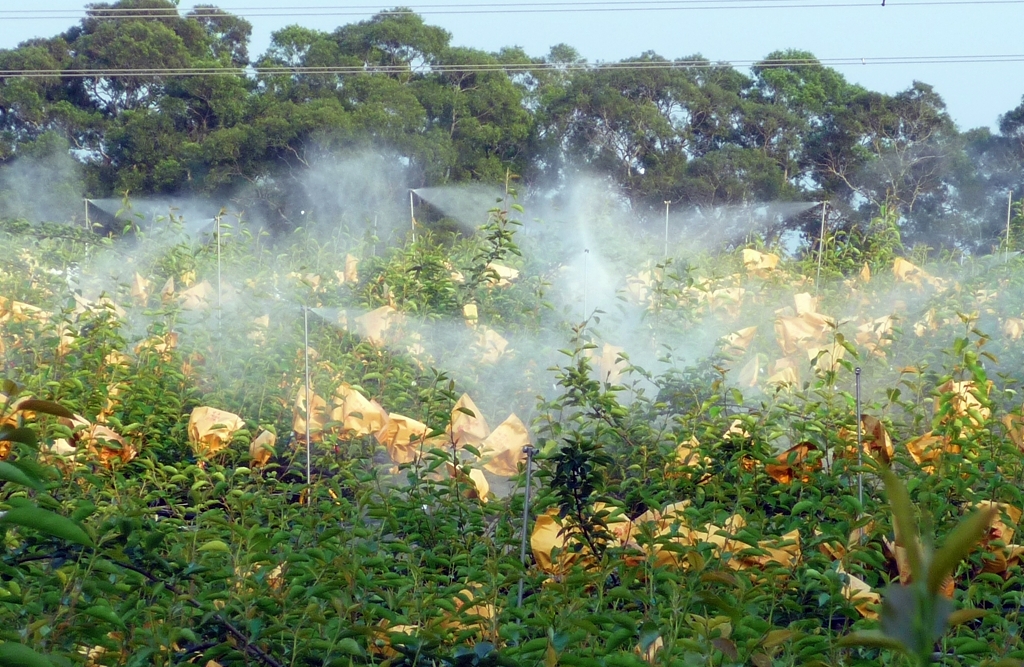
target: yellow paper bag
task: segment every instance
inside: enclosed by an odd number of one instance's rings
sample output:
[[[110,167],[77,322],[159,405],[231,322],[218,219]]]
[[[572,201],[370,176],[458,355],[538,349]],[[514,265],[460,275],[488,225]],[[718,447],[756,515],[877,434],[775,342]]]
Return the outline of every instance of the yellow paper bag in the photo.
[[[512,414],[501,424],[483,441],[481,449],[485,469],[496,475],[507,477],[517,474],[519,463],[526,461],[526,455],[523,449],[530,444],[528,429],[516,415]]]
[[[340,423],[340,437],[347,439],[355,437],[377,434],[383,427],[387,419],[387,415],[381,406],[375,401],[369,400],[347,383],[343,383],[335,390],[333,398],[333,409],[331,413],[331,421]]]
[[[270,431],[264,430],[250,443],[249,455],[253,465],[257,467],[261,467],[267,464],[274,454],[274,446],[276,442],[276,435]]]
[[[191,414],[188,426],[188,430],[190,445],[197,456],[209,456],[225,448],[229,444],[234,433],[245,426],[244,421],[236,414],[210,407],[196,407]]]
[[[448,430],[449,439],[457,448],[468,444],[477,447],[485,440],[490,433],[490,429],[481,411],[467,394],[463,394],[456,403],[451,413],[451,419]],[[466,410],[472,414],[467,414]]]
[[[415,462],[421,450],[425,449],[428,443],[433,444],[425,438],[430,431],[425,424],[414,419],[395,413],[391,413],[386,420],[382,428],[375,436],[379,443],[385,447],[393,462],[399,464]]]

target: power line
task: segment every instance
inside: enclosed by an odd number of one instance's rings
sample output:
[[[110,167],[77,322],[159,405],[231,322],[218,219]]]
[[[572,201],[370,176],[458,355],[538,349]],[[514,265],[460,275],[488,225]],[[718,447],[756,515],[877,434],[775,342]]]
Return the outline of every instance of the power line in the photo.
[[[879,65],[940,65],[1005,63],[1024,62],[1024,54],[988,54],[984,55],[853,57],[828,58],[718,61],[700,60],[632,61],[605,63],[545,63],[427,64],[415,67],[407,65],[363,65],[318,67],[300,66],[281,66],[156,68],[15,69],[0,70],[0,78],[81,78],[178,77],[226,75],[239,76],[314,75],[347,76],[362,75],[460,73],[566,71],[592,70],[597,71],[680,70],[699,70],[741,66],[765,68],[804,67],[833,67]]]
[[[877,0],[864,0],[852,2],[823,2],[816,0],[642,0],[635,2],[624,0],[566,1],[558,2],[474,4],[441,4],[413,6],[407,11],[376,10],[376,6],[272,7],[206,8],[195,6],[182,15],[179,8],[118,8],[92,9],[82,12],[75,10],[0,10],[0,18],[7,20],[39,20],[43,19],[134,20],[161,18],[211,18],[227,16],[248,17],[347,17],[373,14],[381,16],[430,15],[587,13],[603,13],[667,11],[735,10],[849,8],[881,9]],[[905,1],[893,0],[887,4],[892,8],[950,6],[1009,5],[1024,4],[1024,0],[917,0]]]

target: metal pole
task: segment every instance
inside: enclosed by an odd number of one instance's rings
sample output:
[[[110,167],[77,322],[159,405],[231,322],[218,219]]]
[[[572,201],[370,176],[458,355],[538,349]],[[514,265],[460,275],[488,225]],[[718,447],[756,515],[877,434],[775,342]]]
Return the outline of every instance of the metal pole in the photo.
[[[817,272],[815,284],[816,294],[819,287],[820,277],[825,239],[825,223],[827,202],[823,201],[822,203],[821,226],[819,241],[819,250],[817,266]]]
[[[665,207],[665,226],[664,249],[664,257],[668,257],[669,235],[669,213],[670,201],[664,201]]]
[[[588,265],[589,249],[585,249],[584,252],[583,275],[583,320],[586,321],[588,309],[587,304],[588,273]]]
[[[529,530],[529,516],[531,493],[532,458],[536,451],[533,447],[528,445],[522,449],[527,456],[526,477],[521,542],[521,563],[524,569],[524,573],[520,576],[518,588],[517,604],[518,608],[522,606],[524,591],[524,580],[526,564],[526,557],[527,537]]]
[[[311,433],[310,424],[312,411],[311,404],[310,372],[309,361],[309,337],[308,314],[309,310],[308,306],[303,306],[304,324],[304,351],[305,373],[305,427],[306,451],[307,504],[311,504]]]
[[[91,225],[89,215],[89,199],[84,198],[85,214],[85,227],[87,231],[91,231]]]
[[[415,228],[414,205],[414,191],[410,190],[409,196],[410,202],[410,215],[412,235],[412,239],[415,244]]]
[[[221,250],[221,218],[219,214],[215,219],[216,225],[217,271],[217,283],[218,311],[220,311],[222,307],[222,273]]]
[[[863,507],[863,473],[862,469],[863,465],[862,426],[861,389],[861,367],[855,368],[855,388],[857,431],[858,469],[858,496],[861,507]]]
[[[1008,261],[1008,256],[1010,244],[1010,228],[1012,212],[1012,204],[1013,198],[1011,190],[1008,195],[1008,203],[1006,229],[1006,248],[1004,256],[1004,263]]]

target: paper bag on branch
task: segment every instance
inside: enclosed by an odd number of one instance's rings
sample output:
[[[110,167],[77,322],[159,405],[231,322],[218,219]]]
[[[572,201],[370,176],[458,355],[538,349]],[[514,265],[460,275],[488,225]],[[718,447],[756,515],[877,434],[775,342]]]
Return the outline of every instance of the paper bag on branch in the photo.
[[[450,477],[459,479],[461,481],[469,484],[472,488],[466,493],[466,497],[472,499],[478,499],[483,503],[487,503],[487,496],[490,490],[488,482],[482,470],[475,468],[471,468],[468,473],[449,462],[446,464]]]
[[[758,326],[752,326],[738,330],[723,337],[723,351],[730,356],[739,357],[746,353],[754,339]]]
[[[581,552],[566,548],[567,544],[565,536],[562,532],[563,526],[555,511],[550,511],[537,517],[531,534],[530,542],[536,563],[541,570],[547,573],[556,575],[565,573],[580,558]],[[557,554],[553,553],[558,550]]]
[[[624,349],[604,342],[598,354],[596,349],[587,349],[583,351],[584,356],[591,360],[592,365],[599,381],[615,385],[620,382],[625,368],[629,364],[622,356]]]
[[[769,476],[776,481],[783,484],[789,484],[798,478],[805,483],[810,482],[810,473],[821,469],[821,463],[820,458],[809,463],[808,459],[812,452],[816,452],[817,448],[813,443],[805,442],[789,448],[775,457],[776,463],[770,463],[766,465],[766,471]]]
[[[490,429],[482,413],[470,397],[465,393],[459,398],[452,411],[448,432],[450,441],[457,447],[468,445],[476,447],[483,443],[490,433]]]
[[[861,440],[864,454],[872,457],[887,465],[895,454],[895,450],[892,440],[882,422],[870,415],[861,415]],[[848,429],[844,427],[839,429],[838,436],[847,443],[847,451],[841,455],[856,457],[857,434],[855,429]]]
[[[771,253],[762,253],[756,250],[750,249],[742,249],[742,256],[743,262],[748,274],[762,276],[766,276],[777,267],[779,260],[779,256]]]
[[[118,459],[121,463],[128,463],[137,456],[137,451],[121,436],[106,426],[95,424],[88,430],[85,440],[88,451],[99,460],[101,464],[107,467],[112,467]]]
[[[415,462],[422,450],[428,449],[436,443],[426,438],[430,430],[425,424],[414,419],[392,412],[387,418],[382,428],[375,436],[379,443],[386,448],[390,457],[394,463],[399,464]]]
[[[216,293],[208,281],[205,280],[180,293],[178,297],[180,301],[182,310],[203,310],[209,308],[216,298]]]
[[[866,582],[846,572],[841,563],[836,571],[846,579],[842,592],[843,596],[853,604],[858,612],[865,618],[875,620],[879,618],[878,609],[881,603],[881,596],[872,590]]]
[[[975,427],[980,427],[982,422],[989,419],[991,412],[978,398],[976,394],[981,393],[986,395],[991,388],[991,382],[984,390],[976,386],[973,381],[964,381],[960,382],[949,380],[937,389],[943,396],[936,397],[934,410],[936,414],[943,410],[944,398],[949,401],[949,411],[943,418],[943,423],[951,418],[967,417],[971,425]]]
[[[138,304],[144,304],[148,301],[150,285],[150,281],[144,278],[137,272],[134,275],[131,287],[131,296]]]
[[[484,364],[491,364],[496,362],[504,355],[508,345],[508,341],[495,331],[486,327],[482,327],[479,332],[476,340],[474,346],[481,356],[480,362]]]
[[[944,453],[956,453],[960,451],[959,446],[953,445],[947,438],[930,433],[908,440],[906,446],[913,460],[926,472],[934,473],[934,463],[938,461]]]
[[[270,431],[264,430],[251,442],[249,452],[250,459],[255,467],[261,467],[266,465],[274,455],[274,448],[276,441],[276,435]]]
[[[486,279],[489,285],[501,287],[507,287],[519,277],[519,270],[494,262],[490,262],[486,267],[487,270],[494,273]]]
[[[345,263],[344,276],[345,282],[352,283],[358,283],[359,280],[358,275],[358,266],[359,260],[354,256],[350,254],[346,254]]]
[[[481,451],[485,469],[496,475],[507,477],[517,474],[519,464],[526,461],[526,455],[523,450],[530,442],[528,430],[521,420],[513,413],[482,442]]]
[[[188,430],[190,445],[197,456],[209,456],[227,447],[236,431],[245,427],[244,421],[236,414],[210,407],[196,407],[191,414],[188,426]]]
[[[332,402],[331,421],[341,423],[339,437],[347,439],[351,438],[376,434],[382,429],[387,419],[387,415],[381,406],[375,401],[369,400],[347,383],[343,383],[335,390]]]
[[[389,338],[388,331],[400,321],[402,315],[390,306],[385,305],[354,319],[355,332],[375,346],[384,346]]]
[[[322,441],[324,424],[328,421],[327,406],[325,399],[310,389],[310,400],[312,404],[312,408],[308,413],[309,422],[308,427],[310,441],[317,442]],[[304,385],[297,388],[296,398],[293,404],[293,430],[296,442],[305,445],[307,426],[306,392]]]
[[[173,276],[167,279],[161,290],[161,300],[166,303],[167,302],[174,297],[175,291],[175,282]]]

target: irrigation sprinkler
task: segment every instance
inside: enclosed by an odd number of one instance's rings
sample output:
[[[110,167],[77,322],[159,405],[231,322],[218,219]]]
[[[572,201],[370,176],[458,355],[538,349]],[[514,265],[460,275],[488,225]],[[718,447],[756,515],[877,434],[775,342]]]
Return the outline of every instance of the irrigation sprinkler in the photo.
[[[412,233],[412,240],[415,244],[415,228],[414,205],[414,196],[415,190],[410,189],[409,193],[410,209],[410,221]]]
[[[664,247],[664,257],[668,258],[669,234],[669,213],[670,201],[667,200],[663,202],[665,205],[665,224]]]
[[[309,306],[303,306],[304,336],[304,356],[305,376],[304,380],[305,392],[305,421],[306,457],[307,504],[311,504],[311,435],[310,431],[311,411],[311,395],[310,378],[309,355],[309,320],[308,316],[309,310]]]
[[[858,497],[861,507],[863,507],[863,458],[862,435],[862,419],[861,396],[861,367],[855,367],[855,392],[857,432],[858,470]]]
[[[518,585],[517,606],[522,607],[524,591],[524,582],[526,563],[526,558],[527,536],[529,532],[529,517],[531,494],[532,462],[533,456],[537,450],[528,444],[522,451],[527,455],[526,472],[526,478],[522,526],[520,559],[524,570],[520,577]]]
[[[1008,262],[1008,258],[1010,243],[1010,229],[1012,210],[1013,195],[1012,190],[1008,193],[1008,202],[1006,228],[1006,247],[1004,255],[1004,263]]]
[[[817,271],[815,283],[816,294],[819,288],[820,277],[825,239],[825,226],[827,202],[821,202],[822,206],[821,221],[819,241],[819,249],[817,265]]]
[[[216,253],[217,251],[217,301],[218,313],[222,312],[222,272],[221,249],[221,213],[215,219]]]
[[[86,231],[91,231],[91,226],[89,214],[89,208],[90,200],[87,198],[83,198],[85,213],[85,227]]]

